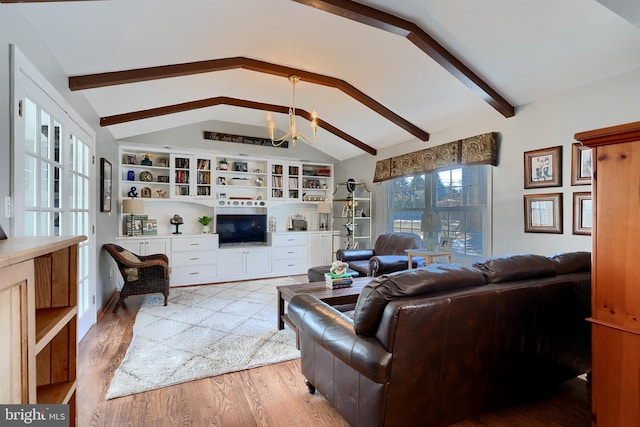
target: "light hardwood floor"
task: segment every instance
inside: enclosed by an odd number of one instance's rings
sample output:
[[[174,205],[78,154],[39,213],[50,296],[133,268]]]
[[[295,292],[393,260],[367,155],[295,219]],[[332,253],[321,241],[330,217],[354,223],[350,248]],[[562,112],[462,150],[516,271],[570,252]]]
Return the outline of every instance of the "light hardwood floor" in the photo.
[[[106,401],[105,395],[114,372],[124,355],[131,339],[133,322],[143,296],[128,297],[122,308],[115,314],[108,311],[80,342],[78,376],[78,426],[152,426],[157,427],[194,426],[348,426],[346,422],[320,394],[312,395],[308,393],[300,371],[300,361],[296,360],[195,381]],[[459,427],[496,426],[564,426],[590,426],[590,398],[588,385],[578,378],[564,384],[544,399],[490,413],[455,424]]]

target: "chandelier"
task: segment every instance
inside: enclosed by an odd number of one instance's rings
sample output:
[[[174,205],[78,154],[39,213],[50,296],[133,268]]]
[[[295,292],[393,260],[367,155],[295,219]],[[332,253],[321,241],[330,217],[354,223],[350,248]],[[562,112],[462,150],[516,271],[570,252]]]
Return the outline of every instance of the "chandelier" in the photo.
[[[314,110],[311,115],[312,116],[311,125],[313,135],[312,139],[301,132],[298,132],[296,124],[295,86],[300,79],[300,77],[296,75],[290,75],[288,80],[292,83],[293,93],[293,102],[288,112],[289,120],[289,132],[282,137],[277,139],[274,138],[274,131],[276,126],[270,113],[267,114],[267,121],[272,145],[277,147],[281,145],[290,138],[294,147],[297,141],[301,140],[310,145],[316,144],[317,142],[316,132],[317,128],[317,114]]]

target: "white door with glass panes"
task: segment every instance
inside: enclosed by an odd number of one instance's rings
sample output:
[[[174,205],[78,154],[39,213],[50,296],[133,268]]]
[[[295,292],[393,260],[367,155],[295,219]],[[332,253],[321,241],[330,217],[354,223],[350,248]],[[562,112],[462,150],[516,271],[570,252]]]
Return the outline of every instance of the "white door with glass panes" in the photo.
[[[95,293],[95,237],[93,226],[95,219],[96,192],[94,147],[95,133],[73,110],[53,87],[16,47],[12,47],[14,76],[13,83],[13,155],[12,195],[14,206],[14,214],[11,222],[12,236],[54,236],[85,235],[88,239],[78,244],[78,316],[77,335],[79,340],[96,320]]]

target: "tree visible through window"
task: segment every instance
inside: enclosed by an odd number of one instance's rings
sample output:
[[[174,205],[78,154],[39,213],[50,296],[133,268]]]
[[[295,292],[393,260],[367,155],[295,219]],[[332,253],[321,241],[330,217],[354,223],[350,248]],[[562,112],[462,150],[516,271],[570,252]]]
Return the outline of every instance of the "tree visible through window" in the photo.
[[[431,173],[402,177],[388,182],[388,193],[390,200],[391,231],[413,232],[422,236],[427,248],[435,248],[441,237],[448,237],[452,239],[451,251],[461,255],[484,256],[490,253],[490,213],[489,166],[472,166],[468,167],[448,169]]]

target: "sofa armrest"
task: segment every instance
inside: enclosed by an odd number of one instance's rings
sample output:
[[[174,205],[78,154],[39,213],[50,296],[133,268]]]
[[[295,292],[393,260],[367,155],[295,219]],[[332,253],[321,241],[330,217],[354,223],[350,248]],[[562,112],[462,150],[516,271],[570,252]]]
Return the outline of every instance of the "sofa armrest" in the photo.
[[[403,255],[382,255],[371,257],[369,261],[370,269],[372,277],[377,277],[381,275],[409,269],[408,268],[408,257]],[[424,266],[425,262],[424,258],[416,257],[412,257],[412,268],[416,268]]]
[[[359,250],[357,249],[351,250],[343,249],[339,249],[336,253],[336,259],[340,261],[348,262],[354,260],[367,260],[372,257],[374,253],[372,249],[363,249]]]
[[[391,353],[387,352],[377,339],[370,337],[359,337],[355,333],[352,321],[345,315],[311,295],[301,294],[293,297],[289,303],[287,313],[290,320],[296,327],[300,333],[308,334],[312,340],[364,376],[377,383],[387,383],[390,377]]]

